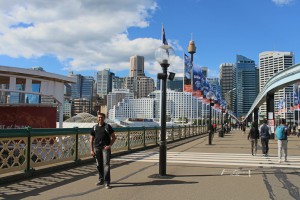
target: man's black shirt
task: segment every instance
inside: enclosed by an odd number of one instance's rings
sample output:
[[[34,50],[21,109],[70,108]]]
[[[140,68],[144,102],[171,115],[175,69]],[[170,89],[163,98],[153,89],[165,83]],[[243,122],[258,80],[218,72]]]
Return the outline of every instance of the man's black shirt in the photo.
[[[94,136],[94,147],[97,149],[101,149],[105,146],[106,146],[110,145],[111,139],[111,135],[114,131],[110,125],[105,123],[102,126],[96,125],[91,129],[91,135]]]

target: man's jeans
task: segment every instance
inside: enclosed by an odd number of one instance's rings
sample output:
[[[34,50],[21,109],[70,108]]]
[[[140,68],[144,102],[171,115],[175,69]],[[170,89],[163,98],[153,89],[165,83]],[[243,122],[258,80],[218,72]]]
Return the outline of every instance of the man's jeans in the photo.
[[[111,150],[97,149],[96,149],[95,154],[96,152],[97,171],[98,169],[99,177],[99,182],[103,182],[103,180],[106,184],[110,184],[110,162]]]
[[[269,138],[261,138],[262,149],[262,153],[264,154],[268,154],[269,148],[269,144],[268,146],[269,142]]]
[[[282,154],[282,149],[283,151],[284,161],[287,161],[287,142],[289,141],[285,140],[278,140],[278,160],[281,160]]]

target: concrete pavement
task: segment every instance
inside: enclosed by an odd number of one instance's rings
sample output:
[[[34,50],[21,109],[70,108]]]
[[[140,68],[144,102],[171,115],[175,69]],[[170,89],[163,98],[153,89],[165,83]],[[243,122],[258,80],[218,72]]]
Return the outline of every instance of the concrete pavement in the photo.
[[[96,187],[97,175],[95,163],[44,175],[39,177],[10,184],[0,186],[0,199],[107,199],[150,200],[205,199],[244,199],[300,199],[300,180],[299,176],[300,168],[300,138],[290,135],[288,146],[288,163],[277,163],[277,144],[275,140],[270,140],[270,157],[262,157],[259,141],[258,156],[251,156],[250,145],[246,134],[238,130],[234,130],[222,138],[215,135],[212,145],[207,145],[209,139],[199,136],[176,142],[168,145],[167,176],[162,177],[158,176],[158,147],[144,151],[113,158],[112,163],[112,189],[108,190],[103,187]]]

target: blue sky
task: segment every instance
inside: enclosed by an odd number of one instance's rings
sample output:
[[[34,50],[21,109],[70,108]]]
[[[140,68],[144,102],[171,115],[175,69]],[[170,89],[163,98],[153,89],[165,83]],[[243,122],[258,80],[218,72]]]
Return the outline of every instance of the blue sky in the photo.
[[[194,60],[195,65],[209,67],[209,77],[219,77],[219,64],[227,62],[234,62],[237,54],[242,55],[254,60],[258,64],[259,53],[266,51],[292,51],[295,55],[295,63],[299,63],[300,49],[300,29],[299,25],[300,15],[300,0],[145,0],[106,0],[74,1],[70,0],[50,1],[30,0],[32,1],[15,0],[13,1],[0,1],[0,65],[27,68],[34,66],[40,66],[49,72],[64,75],[71,71],[85,75],[94,75],[96,71],[108,68],[118,76],[123,77],[129,75],[129,57],[133,55],[140,55],[145,57],[145,67],[146,75],[155,78],[157,73],[161,72],[161,68],[154,58],[154,50],[161,45],[161,36],[162,22],[164,25],[167,39],[176,52],[177,58],[169,70],[175,72],[179,75],[183,73],[183,54],[187,52],[187,47],[192,34],[197,48]]]

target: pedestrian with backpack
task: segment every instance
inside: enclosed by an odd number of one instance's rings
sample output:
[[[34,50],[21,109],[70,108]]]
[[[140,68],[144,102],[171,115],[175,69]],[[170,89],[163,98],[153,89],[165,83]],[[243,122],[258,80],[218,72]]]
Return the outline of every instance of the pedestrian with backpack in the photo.
[[[257,151],[257,142],[259,138],[259,132],[257,126],[255,122],[252,122],[252,125],[248,135],[248,139],[251,143],[251,148],[252,156],[256,155]]]
[[[269,146],[270,130],[269,126],[267,125],[267,121],[268,120],[264,119],[262,124],[259,129],[261,140],[262,148],[262,152],[263,156],[267,157],[268,156]]]
[[[97,186],[104,185],[106,189],[110,189],[111,188],[110,183],[111,179],[110,174],[110,164],[111,148],[116,139],[116,137],[114,131],[110,125],[106,123],[105,122],[105,114],[103,113],[98,113],[97,118],[98,124],[97,124],[92,128],[90,136],[91,153],[91,157],[92,156],[96,158],[97,168],[99,176],[99,180],[96,184]]]
[[[285,119],[281,119],[281,124],[278,126],[277,127],[275,131],[277,140],[278,140],[278,163],[282,162],[281,161],[282,156],[285,157],[284,158],[284,162],[287,162],[287,142],[288,144],[287,136],[289,135],[289,131],[288,128],[285,123]],[[282,150],[283,152],[283,156],[282,154]]]

